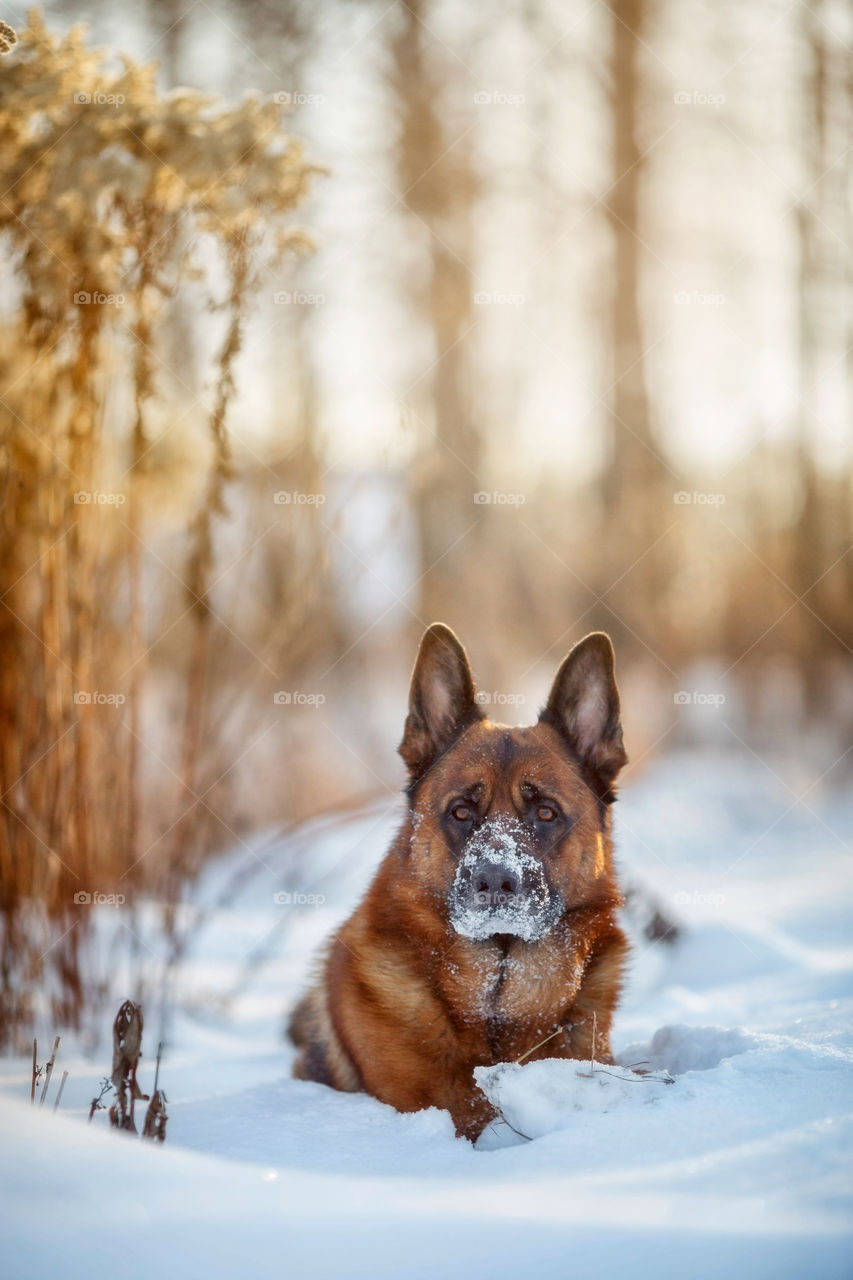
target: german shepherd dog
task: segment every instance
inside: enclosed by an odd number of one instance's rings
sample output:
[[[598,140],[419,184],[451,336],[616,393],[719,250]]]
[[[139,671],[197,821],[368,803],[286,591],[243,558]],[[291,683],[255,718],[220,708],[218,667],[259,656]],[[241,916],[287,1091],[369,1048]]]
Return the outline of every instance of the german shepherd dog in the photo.
[[[411,683],[408,717],[399,751],[409,771],[406,819],[363,900],[331,940],[315,984],[293,1012],[289,1030],[299,1051],[293,1075],[347,1091],[364,1091],[404,1112],[433,1106],[449,1110],[458,1135],[474,1140],[496,1115],[471,1074],[476,1066],[553,1057],[610,1061],[609,1033],[629,944],[615,916],[622,901],[614,874],[610,811],[616,775],[625,763],[612,645],[606,633],[590,633],[564,659],[536,725],[512,728],[493,723],[483,714],[465,650],[449,627],[434,623],[423,636]]]

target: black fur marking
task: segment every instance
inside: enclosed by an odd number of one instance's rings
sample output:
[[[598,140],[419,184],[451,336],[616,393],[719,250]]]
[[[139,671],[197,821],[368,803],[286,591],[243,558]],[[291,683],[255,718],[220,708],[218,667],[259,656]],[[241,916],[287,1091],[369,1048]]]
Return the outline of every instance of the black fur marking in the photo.
[[[303,1068],[307,1079],[334,1088],[334,1081],[329,1067],[325,1045],[317,1040],[313,1040],[304,1047]]]

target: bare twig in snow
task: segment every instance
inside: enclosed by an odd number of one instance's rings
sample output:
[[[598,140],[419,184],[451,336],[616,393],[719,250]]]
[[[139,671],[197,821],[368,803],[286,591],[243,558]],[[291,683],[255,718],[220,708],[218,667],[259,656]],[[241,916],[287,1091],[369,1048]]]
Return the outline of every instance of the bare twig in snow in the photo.
[[[156,1094],[158,1090],[159,1074],[163,1049],[165,1043],[161,1040],[158,1045],[155,1072],[155,1079],[154,1083],[153,1094]]]
[[[660,1074],[648,1071],[638,1072],[630,1067],[612,1070],[600,1066],[596,1069],[598,1074],[606,1074],[611,1075],[618,1079],[634,1083],[654,1083],[671,1084],[675,1083],[675,1078],[665,1068]],[[629,1074],[620,1074],[625,1071]]]
[[[58,1109],[66,1082],[69,1074],[66,1069],[63,1073],[56,1099],[53,1107],[54,1113]]]
[[[102,1079],[100,1091],[97,1097],[93,1098],[91,1105],[88,1119],[90,1123],[96,1110],[103,1109],[101,1100],[112,1088],[112,1081],[106,1077]]]
[[[40,1106],[44,1104],[48,1090],[57,1053],[60,1042],[60,1037],[56,1035],[51,1056],[46,1066],[44,1083],[40,1097]]]

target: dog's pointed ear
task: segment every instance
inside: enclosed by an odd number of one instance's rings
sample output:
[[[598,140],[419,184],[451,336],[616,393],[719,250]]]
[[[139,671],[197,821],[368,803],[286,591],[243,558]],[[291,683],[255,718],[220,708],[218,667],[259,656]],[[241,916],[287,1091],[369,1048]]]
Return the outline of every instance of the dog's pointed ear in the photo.
[[[410,687],[409,710],[399,751],[408,768],[412,781],[417,780],[468,725],[482,718],[482,711],[476,700],[474,681],[465,650],[451,629],[440,623],[433,623],[424,634],[415,664]]]
[[[558,670],[545,708],[540,718],[552,724],[564,735],[582,763],[603,781],[605,792],[629,758],[623,745],[619,695],[615,679],[613,647],[609,638],[604,632],[595,632],[587,636],[574,647]]]

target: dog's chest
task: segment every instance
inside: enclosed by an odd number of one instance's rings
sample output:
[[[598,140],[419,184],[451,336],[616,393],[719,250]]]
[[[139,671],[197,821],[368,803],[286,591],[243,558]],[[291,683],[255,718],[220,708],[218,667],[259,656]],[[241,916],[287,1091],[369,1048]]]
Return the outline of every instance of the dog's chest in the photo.
[[[579,988],[583,974],[583,961],[570,950],[547,947],[512,946],[507,953],[499,945],[481,946],[448,961],[443,984],[457,1021],[472,1038],[482,1039],[498,1056],[511,1054],[522,1044],[521,1053],[532,1046],[530,1036],[548,1035],[571,1006]]]

